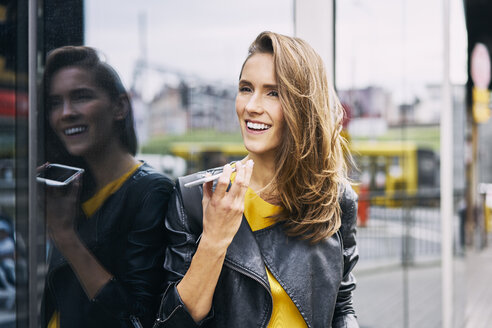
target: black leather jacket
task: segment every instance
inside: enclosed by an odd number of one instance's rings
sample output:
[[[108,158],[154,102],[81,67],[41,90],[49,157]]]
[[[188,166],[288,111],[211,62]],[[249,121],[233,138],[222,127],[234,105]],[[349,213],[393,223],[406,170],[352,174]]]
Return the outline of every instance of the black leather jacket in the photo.
[[[170,180],[144,163],[122,186],[119,190],[109,197],[97,212],[89,219],[82,215],[77,222],[77,231],[81,239],[102,265],[115,277],[102,288],[93,300],[88,299],[70,266],[57,249],[53,248],[46,284],[44,305],[45,325],[49,322],[55,309],[60,312],[60,328],[95,327],[135,327],[138,320],[145,327],[151,326],[158,308],[163,280],[163,272],[162,268],[165,245],[163,222],[173,184]]]
[[[339,231],[331,237],[314,245],[297,238],[287,237],[280,223],[253,233],[244,217],[240,227],[228,249],[213,299],[212,309],[205,319],[196,324],[179,297],[176,286],[188,269],[200,238],[202,227],[201,187],[181,188],[183,184],[196,178],[192,175],[180,179],[171,198],[165,223],[169,242],[165,258],[166,279],[169,283],[165,291],[154,328],[173,327],[267,327],[272,311],[272,298],[265,267],[269,269],[291,298],[303,317],[308,327],[358,327],[352,303],[352,292],[355,288],[355,280],[351,272],[358,259],[358,254],[355,237],[356,229],[357,196],[350,187],[345,190],[340,201],[342,212],[342,225]]]

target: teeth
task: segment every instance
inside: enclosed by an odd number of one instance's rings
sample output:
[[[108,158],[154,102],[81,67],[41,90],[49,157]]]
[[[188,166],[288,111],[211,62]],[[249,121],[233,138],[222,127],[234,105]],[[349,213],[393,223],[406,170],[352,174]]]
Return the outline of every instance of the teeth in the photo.
[[[247,122],[247,127],[251,129],[258,130],[265,130],[270,128],[272,126],[261,123],[257,123]]]
[[[87,128],[83,126],[79,126],[77,127],[69,128],[64,130],[65,135],[69,135],[68,136],[80,133],[86,131]]]

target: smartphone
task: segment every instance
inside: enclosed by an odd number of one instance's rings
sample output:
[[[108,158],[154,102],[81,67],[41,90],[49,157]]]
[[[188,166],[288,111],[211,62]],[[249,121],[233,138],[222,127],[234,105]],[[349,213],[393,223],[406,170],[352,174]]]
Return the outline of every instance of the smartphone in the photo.
[[[38,182],[44,183],[49,186],[58,187],[66,186],[78,176],[84,172],[84,170],[80,168],[65,165],[57,164],[48,164],[38,173],[36,178]]]
[[[220,172],[219,174],[207,175],[203,174],[202,177],[196,180],[187,183],[183,186],[189,188],[206,183],[206,182],[213,181],[219,178],[221,174]],[[234,172],[235,171],[235,167],[232,167],[232,172]]]

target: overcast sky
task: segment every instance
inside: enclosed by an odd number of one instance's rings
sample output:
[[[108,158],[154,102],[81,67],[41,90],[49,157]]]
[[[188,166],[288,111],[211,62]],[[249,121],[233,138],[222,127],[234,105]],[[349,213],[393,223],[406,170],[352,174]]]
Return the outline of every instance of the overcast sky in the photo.
[[[399,94],[403,92],[407,95],[399,95],[408,101],[427,84],[438,84],[442,81],[443,55],[443,39],[442,0],[349,0],[338,1],[337,22],[337,84],[338,88],[358,87],[370,85],[379,85],[391,89],[398,89]],[[452,83],[463,84],[467,82],[467,41],[462,0],[451,0],[451,73]]]
[[[268,30],[293,35],[293,3],[289,0],[278,0],[270,1],[256,0],[244,2],[219,0],[200,1],[196,0],[171,1],[155,0],[128,1],[114,0],[104,1],[86,0],[86,43],[103,51],[108,58],[109,63],[115,66],[128,86],[131,82],[133,67],[140,53],[140,40],[138,25],[139,15],[145,15],[147,22],[146,36],[148,59],[150,63],[197,75],[210,80],[222,80],[232,84],[237,81],[240,68],[247,54],[248,46],[261,31]]]
[[[266,30],[292,35],[294,31],[294,17],[293,0],[258,0],[238,1],[216,0],[139,0],[86,0],[85,16],[86,43],[99,49],[106,55],[107,59],[120,73],[128,88],[131,84],[134,65],[140,53],[139,16],[146,16],[146,30],[145,37],[149,63],[200,76],[207,79],[235,83],[249,45],[259,32]],[[439,83],[442,75],[442,0],[338,0],[337,5],[337,87],[342,88],[378,85],[409,94],[417,93],[419,88],[428,83]],[[452,78],[455,83],[466,83],[466,33],[461,0],[452,0]],[[158,89],[157,80],[152,80],[148,85],[148,89]]]

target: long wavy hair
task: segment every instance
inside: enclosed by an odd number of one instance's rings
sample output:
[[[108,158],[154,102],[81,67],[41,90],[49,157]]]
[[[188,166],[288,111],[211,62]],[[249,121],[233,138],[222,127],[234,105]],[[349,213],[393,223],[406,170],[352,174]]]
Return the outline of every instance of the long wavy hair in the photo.
[[[339,199],[344,187],[350,183],[347,172],[347,162],[352,160],[346,145],[346,140],[340,135],[344,111],[333,89],[329,86],[326,71],[321,58],[310,45],[301,39],[282,35],[271,32],[261,32],[250,47],[246,61],[256,53],[267,53],[273,56],[277,85],[285,122],[282,141],[276,151],[276,167],[273,180],[267,190],[273,190],[272,195],[284,210],[273,219],[284,224],[287,234],[309,240],[314,244],[336,233],[341,224],[341,214]]]

